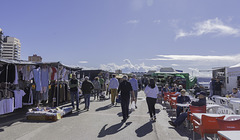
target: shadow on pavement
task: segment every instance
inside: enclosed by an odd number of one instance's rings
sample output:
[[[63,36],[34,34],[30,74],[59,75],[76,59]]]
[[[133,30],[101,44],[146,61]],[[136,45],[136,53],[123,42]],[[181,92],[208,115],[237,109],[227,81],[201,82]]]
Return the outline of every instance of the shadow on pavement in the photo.
[[[114,106],[110,104],[103,107],[99,107],[101,108],[96,109],[96,111],[103,111],[109,109],[113,107]]]
[[[138,137],[143,137],[148,134],[152,132],[153,130],[152,122],[148,122],[142,126],[135,131]]]
[[[184,125],[185,124],[183,124],[179,126],[175,128],[176,127],[169,127],[169,129],[174,129],[180,136],[185,137],[189,137],[187,138],[191,139],[193,135],[192,136],[192,131],[187,129]],[[199,139],[202,137],[198,137],[201,135],[197,136],[197,133],[195,138]]]
[[[126,122],[128,123],[121,122],[120,123],[113,125],[110,127],[106,129],[106,128],[108,124],[104,125],[103,127],[99,133],[98,138],[101,138],[106,136],[107,135],[112,135],[117,133],[124,129],[132,123],[133,122]],[[126,124],[125,125],[125,126],[122,125]]]
[[[0,132],[3,132],[5,130],[1,128],[0,127]]]
[[[118,117],[122,117],[122,115],[123,117],[122,112],[120,112],[116,115],[118,115]],[[134,111],[130,110],[129,110],[129,115]]]
[[[57,121],[45,120],[32,120],[24,119],[19,122],[32,123],[53,123]]]

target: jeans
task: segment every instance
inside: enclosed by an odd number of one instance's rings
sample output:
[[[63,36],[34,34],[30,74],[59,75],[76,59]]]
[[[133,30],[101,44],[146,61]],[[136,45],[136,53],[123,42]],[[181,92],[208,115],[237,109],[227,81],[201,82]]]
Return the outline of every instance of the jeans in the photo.
[[[177,117],[178,118],[180,114],[183,110],[183,108],[178,106],[177,107],[176,111]]]
[[[76,108],[79,109],[79,95],[77,91],[76,92],[72,92],[71,90],[71,97],[72,107],[75,108],[74,106],[74,95],[76,100],[76,105],[77,107]]]
[[[121,99],[121,104],[123,119],[126,120],[128,118],[129,114],[129,100],[131,99]]]
[[[181,114],[173,123],[177,126],[181,125],[185,120],[186,119],[188,114],[185,112]]]
[[[147,97],[147,100],[146,98],[149,112],[151,119],[154,115],[155,117],[155,109],[156,99],[154,98]]]
[[[90,94],[84,94],[85,106],[86,109],[89,109],[90,103]]]

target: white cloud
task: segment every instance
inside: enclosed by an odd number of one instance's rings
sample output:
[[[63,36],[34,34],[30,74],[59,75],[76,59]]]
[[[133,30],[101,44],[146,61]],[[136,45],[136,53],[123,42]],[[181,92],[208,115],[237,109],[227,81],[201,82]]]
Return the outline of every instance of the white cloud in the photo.
[[[154,20],[153,22],[157,24],[160,24],[161,22],[161,20]]]
[[[125,23],[129,24],[137,24],[141,21],[137,20],[130,20]]]
[[[171,64],[171,65],[176,67],[180,65],[178,64]]]
[[[119,70],[119,69],[123,71],[124,73],[137,72],[146,72],[150,70],[158,70],[162,67],[161,65],[157,65],[147,66],[143,63],[141,64],[132,64],[130,60],[128,59],[124,59],[126,60],[122,60],[126,63],[122,65],[118,65],[114,63],[105,64],[101,64],[100,66],[100,70],[101,69],[109,71],[113,71],[114,72],[115,70]]]
[[[233,55],[217,56],[209,56],[205,55],[207,56],[201,55],[156,55],[158,56],[157,58],[147,59],[148,60],[154,60],[171,61],[175,61],[173,60],[178,61],[230,61],[237,62],[235,61],[239,62],[240,58],[240,54],[236,54],[238,55]]]
[[[179,30],[176,36],[176,39],[183,37],[192,36],[199,36],[209,34],[213,34],[223,36],[233,35],[234,36],[239,36],[240,34],[240,29],[231,27],[232,26],[225,25],[220,19],[216,18],[214,19],[210,19],[202,22],[196,23],[194,27],[193,27],[191,31],[187,32],[182,29]]]
[[[79,61],[80,64],[84,64],[88,63],[88,61]]]

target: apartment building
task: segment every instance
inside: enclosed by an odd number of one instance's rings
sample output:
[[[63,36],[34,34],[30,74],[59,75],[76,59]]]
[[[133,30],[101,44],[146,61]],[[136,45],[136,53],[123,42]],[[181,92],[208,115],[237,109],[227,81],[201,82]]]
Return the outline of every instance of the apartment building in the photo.
[[[13,37],[5,36],[7,37],[3,37],[3,43],[1,49],[2,47],[1,53],[1,57],[6,59],[13,60],[19,60],[20,58],[21,48],[21,44],[19,39]]]

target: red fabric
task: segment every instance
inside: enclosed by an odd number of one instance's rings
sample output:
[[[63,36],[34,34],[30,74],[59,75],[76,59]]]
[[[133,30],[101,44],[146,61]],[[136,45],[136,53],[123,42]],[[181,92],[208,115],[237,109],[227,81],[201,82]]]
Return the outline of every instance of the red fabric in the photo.
[[[51,79],[53,82],[55,74],[57,71],[55,67],[52,67],[52,70]]]

